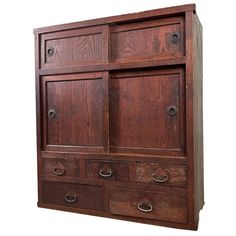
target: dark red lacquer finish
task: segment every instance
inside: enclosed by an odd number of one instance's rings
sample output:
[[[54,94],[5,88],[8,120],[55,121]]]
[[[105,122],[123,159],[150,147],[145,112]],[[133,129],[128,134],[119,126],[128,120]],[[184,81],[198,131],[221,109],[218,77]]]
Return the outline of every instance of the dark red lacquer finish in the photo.
[[[35,29],[37,126],[38,184],[38,206],[81,213],[172,227],[196,230],[198,226],[199,212],[204,205],[203,174],[202,86],[202,27],[196,14],[195,4],[185,5],[74,23]]]

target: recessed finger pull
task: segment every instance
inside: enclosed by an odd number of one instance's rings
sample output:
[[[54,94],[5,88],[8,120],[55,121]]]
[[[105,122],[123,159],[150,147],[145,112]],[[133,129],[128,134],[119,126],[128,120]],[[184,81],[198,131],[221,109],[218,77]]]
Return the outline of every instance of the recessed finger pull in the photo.
[[[54,109],[50,109],[48,112],[48,117],[51,119],[55,119],[56,117],[56,111]]]
[[[54,48],[51,47],[47,49],[47,55],[49,56],[53,56],[54,52]]]
[[[167,111],[168,115],[172,117],[176,115],[178,110],[176,106],[170,105],[172,106],[169,106],[167,107]]]
[[[179,42],[180,38],[180,34],[177,32],[175,32],[170,35],[170,39],[171,43],[175,44]]]

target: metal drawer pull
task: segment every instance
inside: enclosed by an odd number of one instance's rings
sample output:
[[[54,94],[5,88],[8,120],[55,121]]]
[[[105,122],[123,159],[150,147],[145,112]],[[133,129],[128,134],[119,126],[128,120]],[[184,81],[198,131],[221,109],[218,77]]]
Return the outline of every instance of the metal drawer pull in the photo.
[[[53,174],[59,176],[63,175],[65,172],[65,168],[58,167],[54,167],[53,170]]]
[[[153,175],[152,173],[152,180],[159,183],[163,183],[167,181],[168,181],[168,175],[163,175],[159,176],[154,173]]]
[[[99,175],[103,177],[107,178],[112,176],[112,171],[111,170],[104,172],[105,171],[101,169],[99,172]]]
[[[52,109],[51,108],[48,112],[48,117],[51,119],[55,119],[56,117],[56,111]]]
[[[138,209],[143,212],[147,213],[152,211],[153,209],[152,205],[150,204],[152,203],[138,203],[137,206]]]
[[[168,115],[172,117],[176,115],[177,114],[177,110],[178,110],[176,106],[170,105],[172,106],[168,106],[167,109],[167,111]]]
[[[74,193],[70,194],[72,193],[67,193],[65,196],[65,200],[70,203],[73,203],[77,201],[77,195]]]

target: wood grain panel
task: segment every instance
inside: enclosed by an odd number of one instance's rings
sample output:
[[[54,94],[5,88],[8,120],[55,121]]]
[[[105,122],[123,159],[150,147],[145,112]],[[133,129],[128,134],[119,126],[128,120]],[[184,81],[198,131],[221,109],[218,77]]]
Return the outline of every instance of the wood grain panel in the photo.
[[[56,64],[64,62],[66,62],[66,64],[77,62],[78,64],[82,64],[88,62],[95,62],[101,60],[102,60],[102,34],[95,34],[91,35],[81,36],[70,38],[57,39],[51,40],[47,40],[46,43],[46,53],[49,48],[53,48],[54,49],[54,53],[52,56],[46,55],[46,63],[52,63]]]
[[[110,194],[110,213],[114,214],[137,217],[152,219],[170,221],[182,223],[186,223],[187,219],[187,212],[186,199],[184,196],[172,195],[158,193],[124,189],[111,189]],[[143,209],[147,204],[152,206],[152,210],[149,212],[143,212],[138,209],[138,204],[143,205]]]
[[[97,179],[121,181],[128,181],[129,179],[129,167],[128,162],[122,161],[113,161],[91,160],[87,160],[86,163],[86,177],[92,179]],[[111,176],[105,177],[101,176],[99,173],[100,171],[104,172],[105,175],[107,173],[105,172],[111,171]]]
[[[47,103],[46,104],[47,109],[46,112],[51,109],[55,110],[56,114],[55,120],[47,117],[47,144],[52,145],[67,145],[74,146],[72,145],[83,146],[102,146],[103,142],[102,135],[102,79],[83,79],[62,81],[64,80],[56,81],[58,80],[47,81],[46,90]],[[59,75],[57,79],[61,79]]]
[[[179,56],[183,55],[183,35],[182,18],[177,18],[171,19],[164,19],[149,21],[142,22],[118,26],[114,26],[111,35],[111,56],[113,60],[127,60],[137,58],[142,58],[144,57],[149,58],[162,57],[160,58],[175,56]],[[172,37],[178,37],[175,42],[172,41]]]
[[[183,90],[184,78],[176,71],[164,72],[160,71],[147,74],[141,72],[121,74],[111,80],[110,101],[110,118],[111,146],[114,147],[130,149],[137,149],[142,153],[146,148],[147,153],[150,149],[158,151],[160,149],[180,151],[183,149],[183,137],[184,133],[182,132],[183,122],[182,117],[184,113],[183,101],[179,98],[183,96]],[[169,116],[167,109],[170,105],[176,106],[177,111],[175,116]]]
[[[42,158],[42,173],[43,175],[52,176],[58,176],[59,181],[61,178],[68,177],[77,177],[78,179],[80,172],[80,161],[79,159],[71,158]]]
[[[43,202],[47,204],[61,205],[69,207],[77,207],[77,208],[94,210],[103,211],[104,209],[104,188],[96,186],[83,185],[67,183],[52,182],[48,181],[44,181],[43,184],[42,190],[43,196]],[[76,201],[74,202],[70,202],[66,201],[66,195],[68,196],[67,199],[72,200],[76,197]],[[93,197],[96,196],[96,198]]]
[[[183,166],[175,165],[162,165],[158,163],[144,162],[136,162],[136,181],[138,182],[149,183],[159,185],[173,186],[180,187],[186,187],[187,177],[187,168]],[[155,177],[162,178],[164,177],[162,176],[166,177],[166,181],[162,182],[155,181]]]

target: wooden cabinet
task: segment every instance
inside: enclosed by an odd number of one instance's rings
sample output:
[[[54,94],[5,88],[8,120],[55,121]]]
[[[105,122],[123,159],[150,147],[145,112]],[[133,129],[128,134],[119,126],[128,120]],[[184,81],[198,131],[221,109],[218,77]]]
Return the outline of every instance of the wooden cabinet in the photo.
[[[179,228],[197,229],[200,211],[204,204],[203,187],[203,145],[202,110],[202,28],[197,16],[194,4],[179,6],[99,19],[35,29],[37,126],[38,182],[38,206],[48,208],[63,210]]]

